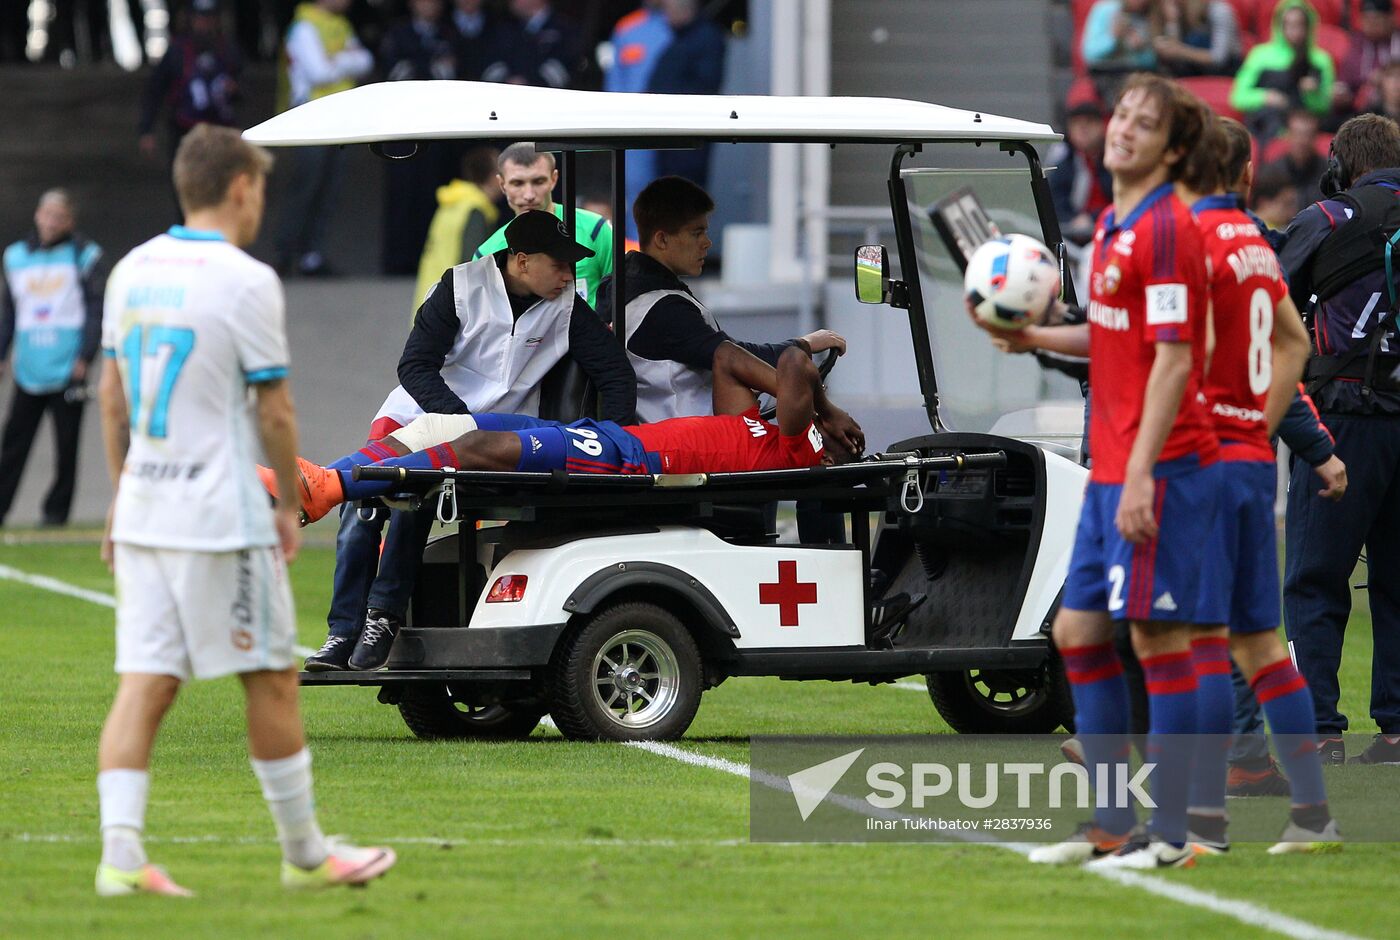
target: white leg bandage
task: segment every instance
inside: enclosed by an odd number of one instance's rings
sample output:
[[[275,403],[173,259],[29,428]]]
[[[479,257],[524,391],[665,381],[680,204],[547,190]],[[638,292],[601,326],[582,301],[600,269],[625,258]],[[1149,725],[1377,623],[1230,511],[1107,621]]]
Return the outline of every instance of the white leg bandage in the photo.
[[[391,436],[414,452],[421,451],[433,446],[450,442],[467,433],[477,429],[477,423],[472,415],[425,414],[415,419],[405,426],[393,432]]]

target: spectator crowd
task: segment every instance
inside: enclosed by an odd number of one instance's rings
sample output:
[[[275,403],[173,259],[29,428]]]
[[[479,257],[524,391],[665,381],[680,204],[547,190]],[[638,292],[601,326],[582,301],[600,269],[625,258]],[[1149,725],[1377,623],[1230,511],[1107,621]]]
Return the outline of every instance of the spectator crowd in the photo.
[[[714,94],[720,91],[728,30],[709,16],[704,0],[610,0],[604,3],[526,0],[157,0],[171,18],[157,36],[145,2],[131,1],[131,17],[121,17],[121,0],[109,5],[61,0],[41,6],[19,3],[0,19],[0,56],[71,65],[111,58],[121,62],[119,19],[150,64],[136,128],[141,153],[168,166],[181,139],[199,123],[238,127],[251,123],[243,76],[245,61],[275,57],[278,75],[276,107],[280,111],[366,82],[418,80],[480,81],[559,88],[601,88],[611,91]],[[389,275],[416,275],[435,212],[462,200],[471,167],[489,165],[490,159],[454,141],[420,144],[412,159],[388,161],[384,170],[380,272]],[[336,273],[324,243],[339,197],[345,154],[337,148],[302,148],[288,157],[289,196],[271,221],[278,270],[283,274],[314,276]],[[676,174],[706,186],[709,169],[708,149],[630,154],[628,205],[652,178]],[[497,192],[496,209],[509,209]]]
[[[181,142],[201,124],[241,128],[245,62],[261,56],[243,37],[248,13],[284,15],[277,51],[277,108],[283,111],[370,81],[463,80],[565,88],[598,87],[609,91],[713,94],[720,91],[727,31],[707,16],[702,0],[646,0],[611,4],[621,11],[605,42],[589,49],[590,30],[545,0],[274,0],[167,0],[172,17],[161,55],[151,55],[150,30],[141,38],[150,63],[135,125],[135,145],[147,158],[171,166]],[[12,371],[16,386],[0,435],[0,527],[4,523],[44,414],[50,415],[58,443],[55,479],[42,507],[45,525],[66,525],[76,480],[77,443],[106,272],[98,246],[76,230],[76,205],[66,190],[52,189],[40,198],[33,231],[7,248],[0,266],[0,378]],[[385,162],[381,271],[393,275],[420,275],[414,308],[444,271],[502,246],[504,222],[533,208],[563,216],[552,195],[559,182],[552,155],[502,140],[498,147],[451,142],[422,143],[414,159]],[[284,154],[286,184],[271,221],[276,266],[282,275],[321,276],[336,273],[324,243],[338,202],[346,153],[339,147],[301,147]],[[66,67],[78,35],[85,35],[88,61],[110,55],[106,5],[60,0],[45,7],[53,60]],[[707,150],[629,153],[628,206],[653,178],[680,175],[703,188],[709,171]],[[610,220],[581,208],[575,216],[580,234],[592,233],[602,265],[588,279],[588,304],[612,266]],[[0,60],[14,58],[16,10],[31,4],[5,4],[0,21]],[[524,181],[535,175],[546,181],[523,196]],[[591,204],[607,212],[611,203],[595,197]]]
[[[1391,0],[1070,0],[1070,60],[1075,77],[1065,104],[1066,141],[1048,161],[1057,167],[1051,180],[1061,225],[1070,239],[1082,243],[1092,234],[1092,220],[1111,200],[1102,163],[1105,113],[1123,79],[1133,71],[1154,71],[1178,79],[1218,113],[1244,121],[1254,138],[1257,173],[1249,207],[1273,227],[1280,228],[1302,209],[1321,198],[1318,181],[1324,171],[1333,134],[1350,117],[1367,112],[1400,118],[1400,11]]]

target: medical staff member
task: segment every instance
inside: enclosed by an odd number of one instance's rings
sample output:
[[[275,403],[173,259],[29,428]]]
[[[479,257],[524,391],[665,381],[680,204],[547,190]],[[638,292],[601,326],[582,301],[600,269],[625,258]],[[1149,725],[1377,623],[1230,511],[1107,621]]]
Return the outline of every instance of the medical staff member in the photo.
[[[565,355],[576,360],[599,390],[602,419],[633,424],[636,404],[635,377],[619,344],[574,287],[574,265],[593,254],[566,233],[561,222],[548,212],[527,210],[505,227],[505,249],[448,270],[421,306],[397,369],[401,384],[389,394],[376,416],[367,440],[376,442],[422,415],[458,415],[493,412],[539,416],[541,380]],[[308,671],[383,668],[406,611],[432,518],[428,512],[395,513],[381,557],[378,538],[385,522],[380,514],[365,522],[353,508],[342,512],[328,637],[322,648],[305,661]]]

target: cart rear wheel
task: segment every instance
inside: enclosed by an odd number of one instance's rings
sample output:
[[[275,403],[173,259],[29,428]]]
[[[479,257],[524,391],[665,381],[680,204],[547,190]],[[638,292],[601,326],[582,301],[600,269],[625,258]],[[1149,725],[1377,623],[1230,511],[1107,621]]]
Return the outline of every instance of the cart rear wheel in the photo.
[[[509,740],[527,738],[543,718],[543,708],[500,705],[471,705],[454,697],[452,690],[447,684],[418,683],[407,688],[398,707],[404,722],[417,737],[424,739],[468,739]]]
[[[938,712],[953,729],[961,733],[978,734],[1012,733],[1017,734],[1052,733],[1061,727],[1073,729],[1073,706],[1059,659],[1053,656],[1037,669],[1011,670],[980,669],[934,673],[925,676],[930,696]]]
[[[587,620],[562,642],[551,665],[551,714],[560,731],[569,738],[583,740],[671,740],[684,734],[698,709],[703,671],[699,650],[691,634],[675,615],[654,603],[630,602],[608,607]]]

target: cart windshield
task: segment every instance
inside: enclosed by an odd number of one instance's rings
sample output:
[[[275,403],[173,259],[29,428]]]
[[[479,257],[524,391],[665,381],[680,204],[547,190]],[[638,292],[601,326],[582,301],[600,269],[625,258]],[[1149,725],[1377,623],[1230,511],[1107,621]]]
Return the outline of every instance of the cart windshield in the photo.
[[[963,243],[968,254],[989,235],[1021,233],[1049,242],[1038,220],[1029,168],[1022,157],[984,148],[970,155],[964,146],[954,163],[951,147],[937,147],[924,158],[938,160],[939,166],[906,168],[902,173],[907,193],[920,278],[939,390],[941,419],[950,430],[991,431],[1017,437],[1079,437],[1082,430],[1082,399],[1077,382],[1060,373],[1042,368],[1032,355],[1006,355],[995,350],[986,336],[970,322],[964,310],[962,273],[948,242]]]

